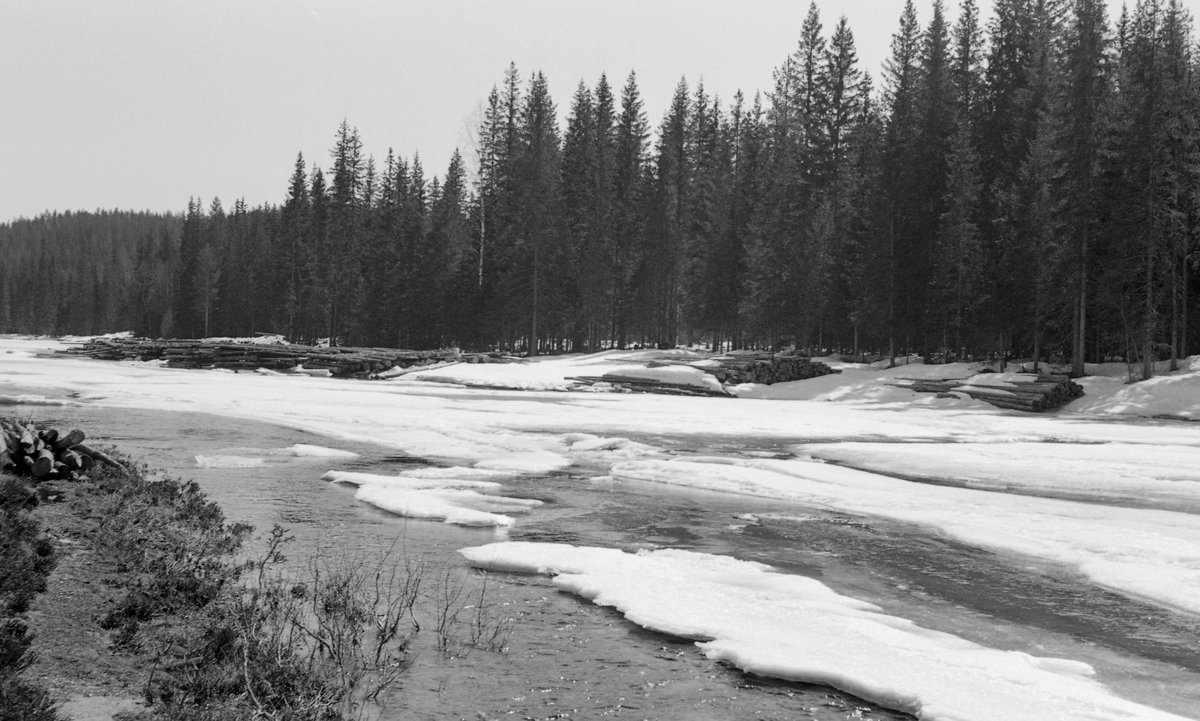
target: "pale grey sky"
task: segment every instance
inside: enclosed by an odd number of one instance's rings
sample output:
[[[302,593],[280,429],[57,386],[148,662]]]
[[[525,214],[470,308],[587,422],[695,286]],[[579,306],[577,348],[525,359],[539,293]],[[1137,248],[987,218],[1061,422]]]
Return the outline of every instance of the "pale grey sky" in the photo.
[[[282,202],[297,151],[325,168],[340,120],[358,127],[367,150],[380,162],[390,146],[406,157],[419,150],[427,174],[443,174],[454,147],[464,145],[464,126],[512,60],[526,79],[535,69],[545,72],[562,115],[580,79],[593,86],[602,71],[618,89],[635,69],[650,122],[656,127],[681,75],[728,100],[740,88],[749,96],[770,89],[772,71],[794,49],[809,0],[746,0],[737,3],[706,0],[450,0],[371,2],[363,0],[207,0],[203,3],[160,0],[0,0],[0,221],[55,210],[111,208],[183,211],[190,196],[221,197],[227,207],[240,196],[252,205]],[[850,18],[862,65],[877,79],[903,0],[817,0],[827,35],[841,14]],[[921,22],[928,20],[930,0],[917,0]],[[1194,14],[1200,0],[1185,0]]]

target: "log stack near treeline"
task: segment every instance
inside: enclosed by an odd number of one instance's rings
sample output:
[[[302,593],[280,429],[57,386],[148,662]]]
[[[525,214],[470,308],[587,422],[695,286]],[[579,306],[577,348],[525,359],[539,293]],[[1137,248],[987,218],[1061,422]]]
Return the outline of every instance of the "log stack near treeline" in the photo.
[[[665,359],[649,363],[650,368],[671,365],[685,365],[709,373],[722,383],[732,385],[747,383],[772,384],[803,380],[841,372],[828,365],[805,356],[754,351],[735,351],[728,354],[711,358],[701,362]]]
[[[154,340],[142,338],[94,338],[76,347],[59,352],[106,360],[165,360],[169,367],[190,368],[219,368],[235,370],[327,370],[334,377],[366,377],[398,367],[406,368],[450,361],[477,363],[506,362],[509,358],[497,353],[462,354],[457,348],[423,351],[381,348],[325,347],[278,343],[243,342],[210,340]]]
[[[0,418],[0,471],[7,471],[20,475],[28,475],[40,480],[46,480],[58,478],[73,479],[85,472],[97,461],[120,468],[124,467],[103,452],[84,445],[85,433],[77,428],[64,435],[55,429],[39,429],[14,421]]]
[[[981,400],[999,408],[1032,412],[1044,412],[1056,410],[1084,395],[1084,389],[1067,375],[1049,374],[983,374],[970,379],[903,379],[897,384],[917,392],[937,393],[939,397],[958,397],[964,395],[977,400]]]
[[[749,383],[771,384],[802,380],[841,372],[823,363],[801,356],[748,351],[735,352],[730,354],[701,360],[668,358],[650,361],[646,366],[651,369],[675,366],[695,369],[713,376],[722,386]],[[569,378],[579,384],[594,387],[598,384],[604,384],[627,391],[679,395],[708,396],[728,396],[727,391],[690,384],[675,383],[662,380],[617,373],[607,373],[601,376],[581,376]]]

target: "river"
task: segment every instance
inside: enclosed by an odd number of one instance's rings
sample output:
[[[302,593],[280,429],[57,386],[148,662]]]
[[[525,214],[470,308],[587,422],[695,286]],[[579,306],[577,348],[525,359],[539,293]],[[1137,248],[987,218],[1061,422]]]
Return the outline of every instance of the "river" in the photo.
[[[193,479],[237,521],[253,524],[260,532],[280,523],[296,536],[290,554],[376,553],[400,543],[407,556],[418,557],[480,582],[480,574],[468,570],[456,549],[502,540],[551,541],[622,548],[681,548],[764,562],[785,572],[814,576],[838,592],[876,603],[889,613],[996,648],[1081,660],[1093,665],[1102,681],[1127,698],[1197,719],[1200,706],[1200,620],[1097,587],[1068,569],[971,547],[917,526],[778,501],[614,480],[587,466],[506,481],[504,494],[545,502],[506,530],[468,528],[396,517],[355,500],[353,489],[319,479],[329,469],[384,473],[429,462],[366,442],[348,442],[263,423],[202,414],[82,407],[15,407],[11,413],[64,428],[83,427],[95,443],[112,444],[168,474]],[[513,625],[506,654],[478,650],[438,651],[431,633],[416,634],[417,656],[381,718],[594,718],[612,716],[645,719],[910,719],[827,687],[753,677],[705,658],[690,641],[645,631],[610,610],[558,591],[546,577],[494,573],[487,581],[489,598]],[[674,453],[759,457],[787,454],[792,441],[667,436],[639,439]],[[354,460],[263,455],[299,442],[358,452]],[[202,467],[196,456],[257,456],[265,459],[259,467]]]

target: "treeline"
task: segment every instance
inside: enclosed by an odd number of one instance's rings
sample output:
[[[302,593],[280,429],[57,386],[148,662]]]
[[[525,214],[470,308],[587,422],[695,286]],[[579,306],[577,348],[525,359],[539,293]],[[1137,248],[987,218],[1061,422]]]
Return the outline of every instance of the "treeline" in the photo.
[[[1002,353],[1081,363],[1116,356],[1149,362],[1184,355],[1196,347],[1195,281],[1200,176],[1200,121],[1191,19],[1177,0],[1141,0],[1110,21],[1103,0],[994,0],[994,18],[984,28],[975,0],[963,0],[953,23],[938,0],[924,26],[908,1],[878,88],[857,61],[853,35],[844,18],[828,32],[811,6],[796,51],[777,68],[770,93],[724,100],[682,80],[654,134],[633,73],[618,91],[604,78],[573,93],[564,130],[541,72],[525,80],[514,65],[488,98],[473,147],[453,157],[445,175],[428,180],[418,159],[369,158],[356,131],[343,122],[327,172],[298,158],[284,205],[252,209],[191,202],[184,218],[167,217],[135,240],[120,240],[82,260],[56,228],[85,217],[110,228],[119,216],[49,216],[0,227],[0,329],[51,333],[131,328],[157,335],[241,335],[262,331],[366,345],[497,347],[535,352],[703,342],[724,347],[786,346],[953,358]],[[67,298],[77,291],[90,293],[94,309],[81,315]],[[34,289],[48,273],[58,280]]]

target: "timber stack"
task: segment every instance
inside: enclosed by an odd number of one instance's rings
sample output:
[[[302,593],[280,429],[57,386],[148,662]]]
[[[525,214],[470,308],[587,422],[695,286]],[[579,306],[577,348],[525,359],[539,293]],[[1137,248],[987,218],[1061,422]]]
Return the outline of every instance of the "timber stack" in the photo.
[[[155,340],[140,338],[94,338],[80,346],[58,352],[67,354],[82,355],[101,360],[165,360],[169,367],[205,369],[258,370],[288,371],[299,368],[310,370],[327,370],[334,377],[366,377],[398,367],[404,368],[448,361],[499,362],[489,356],[486,360],[467,358],[456,349],[421,351],[380,348],[336,347],[323,347],[278,343],[242,343],[227,341],[195,340]]]
[[[826,375],[841,373],[826,364],[804,356],[762,353],[735,353],[717,359],[727,378],[724,382],[732,384],[748,383],[771,384],[805,380]]]
[[[602,376],[588,376],[568,377],[567,380],[574,381],[577,387],[586,386],[598,390],[606,387],[623,392],[665,394],[663,395],[732,397],[727,392],[694,385],[682,384],[617,374],[606,374]]]
[[[999,408],[1032,412],[1046,412],[1056,410],[1085,394],[1083,388],[1066,375],[1052,374],[998,374],[994,380],[983,374],[970,379],[946,379],[938,380],[916,379],[903,379],[899,385],[917,392],[937,393],[939,397],[958,397],[964,395],[977,400],[981,400]]]
[[[0,418],[0,471],[7,471],[20,475],[29,475],[40,481],[59,478],[74,479],[89,469],[96,461],[124,469],[122,465],[104,453],[84,445],[85,433],[77,428],[62,436],[56,429],[37,430],[31,426]]]
[[[726,355],[715,357],[704,363],[670,360],[650,362],[649,367],[659,367],[667,365],[680,365],[692,367],[710,374],[723,384],[735,385],[745,383],[771,384],[803,380],[842,372],[823,363],[804,356],[751,351],[735,351]]]

